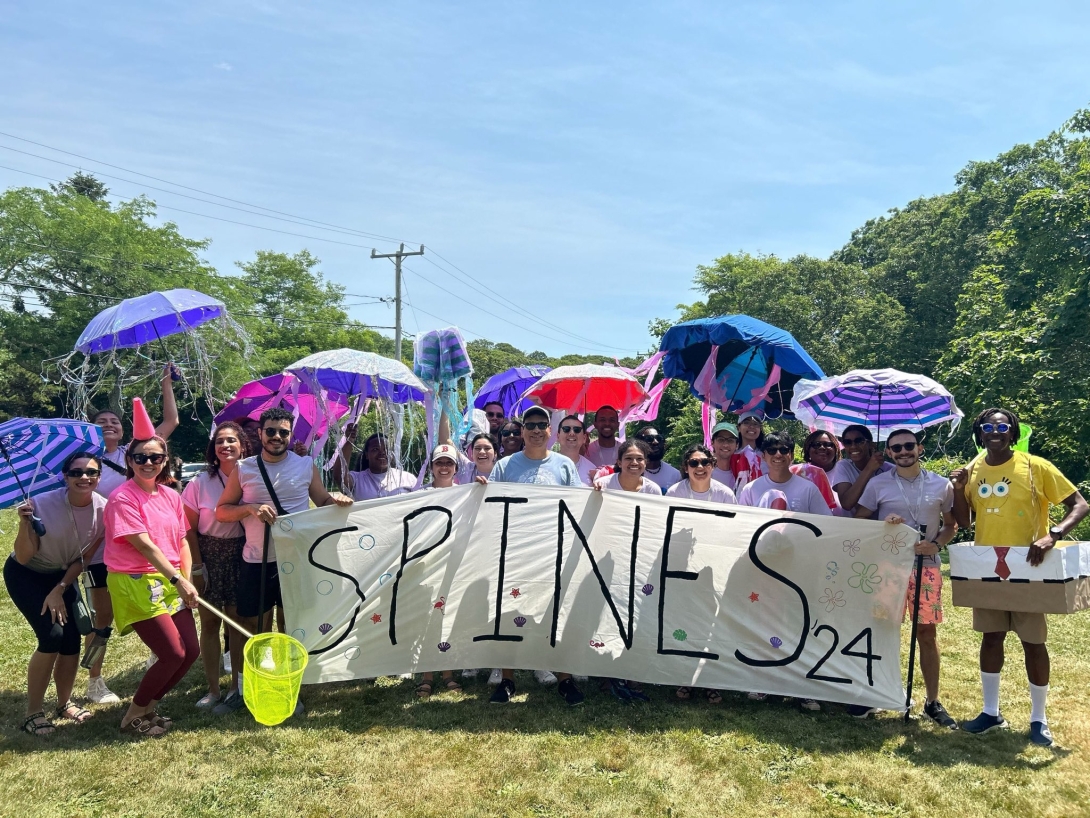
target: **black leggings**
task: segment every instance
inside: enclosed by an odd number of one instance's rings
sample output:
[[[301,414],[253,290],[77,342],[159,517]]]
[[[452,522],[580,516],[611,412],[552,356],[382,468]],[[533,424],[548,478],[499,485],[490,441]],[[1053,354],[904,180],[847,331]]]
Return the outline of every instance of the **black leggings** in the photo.
[[[80,651],[81,639],[72,614],[76,597],[76,590],[70,586],[64,591],[63,598],[67,615],[60,635],[52,636],[53,624],[49,611],[42,613],[43,604],[48,595],[64,577],[65,571],[42,573],[23,566],[11,555],[5,562],[3,572],[6,588],[13,602],[32,627],[38,639],[38,651],[45,654],[78,655]]]

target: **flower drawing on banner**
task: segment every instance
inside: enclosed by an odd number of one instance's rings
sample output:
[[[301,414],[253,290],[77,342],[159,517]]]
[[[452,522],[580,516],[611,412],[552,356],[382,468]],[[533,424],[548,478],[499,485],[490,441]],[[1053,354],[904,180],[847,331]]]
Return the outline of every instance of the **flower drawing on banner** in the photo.
[[[686,631],[682,629],[676,629],[672,634],[674,639],[678,641],[686,641],[687,637]]]
[[[846,602],[843,591],[837,591],[834,593],[831,589],[827,588],[824,593],[819,599],[819,603],[824,604],[827,612],[831,613],[836,608],[845,606]]]
[[[882,577],[877,574],[878,566],[875,564],[867,564],[860,562],[856,562],[852,564],[852,570],[856,573],[848,579],[849,585],[867,594],[873,593],[875,589],[874,586],[882,582]]]
[[[859,553],[860,547],[860,539],[855,539],[853,540],[847,540],[843,541],[843,550],[851,556],[854,557]]]
[[[906,546],[907,533],[900,531],[899,532],[886,534],[883,539],[882,549],[889,552],[893,555],[897,555],[902,548]]]

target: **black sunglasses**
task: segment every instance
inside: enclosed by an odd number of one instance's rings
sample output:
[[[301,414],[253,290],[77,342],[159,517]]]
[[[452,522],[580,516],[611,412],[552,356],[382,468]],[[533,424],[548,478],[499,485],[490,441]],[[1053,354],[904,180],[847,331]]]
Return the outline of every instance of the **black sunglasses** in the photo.
[[[131,459],[138,465],[144,465],[150,462],[152,465],[157,465],[165,461],[166,455],[162,453],[145,454],[141,453],[135,453],[130,455]]]
[[[581,434],[583,431],[583,426],[563,425],[560,428],[561,432],[568,434],[568,433]]]
[[[843,445],[848,446],[860,445],[868,442],[866,438],[862,437],[856,438],[841,438]]]
[[[548,421],[542,421],[540,422],[525,422],[523,425],[524,430],[546,430],[550,425]]]
[[[913,452],[918,444],[915,442],[907,442],[903,444],[887,444],[890,450],[895,453],[899,453],[903,450],[909,452]]]
[[[778,454],[785,455],[793,453],[793,448],[785,446],[774,446],[763,449],[764,453],[769,454]]]
[[[816,441],[811,444],[810,448],[830,449],[834,449],[837,447],[833,443],[826,441]]]
[[[700,468],[710,466],[713,461],[706,459],[691,458],[687,461],[687,465],[691,468]]]
[[[653,444],[661,441],[662,437],[658,435],[642,435],[637,437],[637,440],[644,442],[648,444]]]
[[[508,437],[512,436],[521,437],[521,430],[504,430],[500,433],[502,437]]]
[[[84,477],[94,478],[99,476],[101,472],[96,468],[87,468],[83,469],[77,468],[72,468],[66,471],[66,476],[73,479],[78,479]]]
[[[282,439],[289,439],[292,433],[291,429],[273,428],[269,427],[262,430],[267,438],[273,438],[278,437]]]
[[[502,418],[505,416],[503,412],[486,412],[486,417],[491,418]]]

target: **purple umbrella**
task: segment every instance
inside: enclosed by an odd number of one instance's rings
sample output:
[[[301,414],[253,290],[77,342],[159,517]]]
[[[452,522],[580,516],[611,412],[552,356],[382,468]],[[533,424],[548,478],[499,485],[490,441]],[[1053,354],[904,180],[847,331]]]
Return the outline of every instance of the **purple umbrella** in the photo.
[[[125,300],[99,313],[86,327],[77,341],[75,350],[88,355],[116,349],[136,347],[226,316],[226,309],[223,302],[199,292],[187,289],[175,289],[162,292],[152,292],[142,296]]]
[[[533,404],[526,401],[520,401],[521,395],[542,377],[552,371],[550,367],[541,365],[514,367],[493,376],[486,381],[477,392],[474,401],[474,406],[482,410],[487,403],[498,402],[503,406],[506,417],[514,417]]]
[[[293,375],[277,374],[245,384],[236,392],[234,398],[213,418],[216,424],[226,421],[258,420],[263,411],[273,407],[280,407],[295,412],[297,407],[296,420],[293,426],[293,440],[308,441],[317,420],[316,435],[322,435],[330,421],[336,421],[348,411],[347,399],[333,392],[326,393],[323,407],[305,383],[297,382]],[[295,394],[292,393],[292,383],[296,381]]]

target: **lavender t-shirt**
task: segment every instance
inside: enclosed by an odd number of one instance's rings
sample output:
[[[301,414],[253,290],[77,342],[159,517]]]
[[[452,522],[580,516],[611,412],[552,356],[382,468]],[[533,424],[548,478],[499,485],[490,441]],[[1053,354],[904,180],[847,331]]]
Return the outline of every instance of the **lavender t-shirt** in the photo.
[[[929,471],[923,470],[915,480],[900,477],[895,471],[877,475],[869,481],[857,505],[875,512],[877,519],[881,520],[893,513],[905,519],[905,524],[918,530],[921,524],[926,526],[926,539],[934,540],[941,526],[941,514],[952,511],[953,501],[953,487],[949,480]],[[924,565],[938,567],[941,563],[938,554],[924,557]]]

